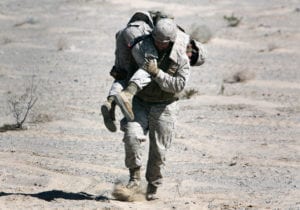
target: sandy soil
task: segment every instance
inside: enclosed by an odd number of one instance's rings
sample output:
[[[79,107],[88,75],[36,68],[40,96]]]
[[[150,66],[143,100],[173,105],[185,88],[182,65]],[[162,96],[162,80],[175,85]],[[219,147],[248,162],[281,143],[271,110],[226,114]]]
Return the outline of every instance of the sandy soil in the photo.
[[[300,35],[300,6],[298,0],[256,0],[250,1],[227,0],[219,1],[215,0],[159,1],[141,0],[136,2],[127,0],[0,0],[0,126],[6,123],[15,123],[6,103],[10,94],[22,94],[34,75],[34,82],[38,87],[37,92],[38,100],[26,124],[27,130],[0,132],[0,209],[300,209]],[[173,14],[180,25],[189,30],[193,24],[206,24],[211,30],[214,36],[206,45],[210,56],[204,66],[194,68],[187,89],[199,91],[191,99],[181,100],[175,139],[167,156],[167,164],[164,170],[165,182],[159,192],[160,199],[155,201],[122,202],[115,200],[111,194],[116,181],[127,182],[128,172],[124,165],[124,151],[121,131],[110,133],[105,129],[99,109],[104,100],[112,80],[109,73],[114,57],[114,33],[125,25],[132,13],[138,10],[163,9]],[[223,17],[232,15],[243,18],[238,27],[229,27]],[[236,81],[236,75],[243,75],[244,82]],[[144,162],[146,162],[148,145],[146,141]]]

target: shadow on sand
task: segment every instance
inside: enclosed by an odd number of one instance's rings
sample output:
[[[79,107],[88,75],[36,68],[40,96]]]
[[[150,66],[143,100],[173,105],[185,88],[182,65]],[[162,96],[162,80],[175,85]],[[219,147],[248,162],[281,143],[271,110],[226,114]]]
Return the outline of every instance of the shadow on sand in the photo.
[[[93,195],[85,193],[86,192],[71,193],[73,192],[66,192],[58,190],[50,190],[52,191],[47,191],[34,194],[20,193],[10,193],[0,192],[0,197],[4,196],[17,195],[29,196],[41,199],[49,202],[53,200],[61,198],[61,199],[72,200],[89,200],[104,201],[108,201],[109,199],[108,197],[100,195],[98,196]]]

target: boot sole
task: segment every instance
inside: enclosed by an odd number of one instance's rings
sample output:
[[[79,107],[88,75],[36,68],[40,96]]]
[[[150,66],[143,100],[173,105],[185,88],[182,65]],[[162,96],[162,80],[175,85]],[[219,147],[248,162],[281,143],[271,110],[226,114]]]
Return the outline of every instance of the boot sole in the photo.
[[[152,184],[148,184],[146,194],[146,200],[150,201],[159,199],[156,193],[157,191],[157,187],[153,186]]]
[[[152,195],[148,194],[146,196],[146,200],[148,201],[152,201],[160,199],[156,196],[158,195],[154,195],[150,194]]]
[[[134,120],[134,116],[133,116],[127,111],[126,106],[119,94],[118,94],[114,96],[114,100],[116,103],[120,108],[123,114],[126,118],[128,121],[132,121]]]
[[[116,127],[115,123],[110,116],[110,113],[107,107],[108,106],[102,105],[101,108],[101,112],[104,120],[104,124],[108,130],[112,132],[116,132],[117,131],[117,127]]]

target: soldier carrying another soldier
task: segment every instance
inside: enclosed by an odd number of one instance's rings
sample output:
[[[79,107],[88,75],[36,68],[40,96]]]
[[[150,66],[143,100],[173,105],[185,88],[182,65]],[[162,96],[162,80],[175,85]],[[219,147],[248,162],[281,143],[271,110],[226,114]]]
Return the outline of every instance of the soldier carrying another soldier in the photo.
[[[188,35],[179,30],[173,19],[167,18],[160,18],[153,27],[153,32],[150,28],[149,34],[138,41],[132,49],[130,55],[137,67],[133,67],[132,63],[129,62],[128,69],[133,71],[129,77],[125,79],[128,85],[124,90],[111,94],[112,98],[120,107],[128,122],[124,126],[125,164],[129,171],[129,181],[126,188],[135,188],[139,187],[141,179],[140,171],[142,164],[142,150],[141,145],[149,136],[149,153],[146,171],[146,179],[148,183],[146,195],[147,200],[152,200],[157,198],[157,189],[162,183],[163,175],[162,177],[161,168],[165,163],[167,150],[170,146],[174,136],[174,132],[177,108],[178,93],[184,89],[188,80],[190,73],[190,65],[191,61],[188,55],[189,44],[192,43],[198,48],[196,62],[204,63],[205,57],[203,45],[190,40]],[[136,28],[126,28],[135,32]]]

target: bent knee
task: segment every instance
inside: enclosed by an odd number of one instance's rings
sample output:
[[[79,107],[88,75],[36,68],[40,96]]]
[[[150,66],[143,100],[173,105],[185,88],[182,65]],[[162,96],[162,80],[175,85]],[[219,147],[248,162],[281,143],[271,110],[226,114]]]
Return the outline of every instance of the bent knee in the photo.
[[[146,135],[144,133],[143,129],[140,124],[139,124],[135,122],[130,122],[125,126],[125,130],[124,137],[123,141],[129,143],[142,142],[146,140]]]

